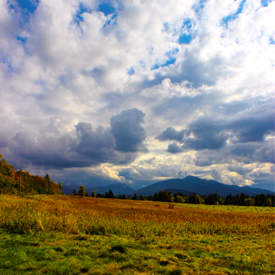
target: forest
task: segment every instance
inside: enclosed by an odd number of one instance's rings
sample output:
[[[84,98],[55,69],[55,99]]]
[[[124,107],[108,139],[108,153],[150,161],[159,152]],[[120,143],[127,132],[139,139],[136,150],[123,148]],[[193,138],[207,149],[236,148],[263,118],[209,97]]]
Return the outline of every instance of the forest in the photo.
[[[30,173],[26,171],[21,170],[15,171],[14,167],[5,160],[0,153],[0,194],[12,194],[16,195],[23,194],[63,194],[62,189],[62,183],[57,184],[51,180],[48,174],[45,175],[45,177],[30,175]]]
[[[216,193],[205,196],[200,196],[194,193],[189,196],[180,192],[174,194],[165,190],[155,194],[151,196],[144,196],[135,194],[131,197],[130,195],[126,196],[125,194],[115,196],[112,190],[103,194],[92,192],[91,197],[106,198],[124,199],[137,200],[157,201],[166,202],[195,204],[218,205],[227,205],[250,206],[266,206],[268,207],[275,206],[275,194],[259,194],[250,197],[244,193],[238,194],[234,196],[230,194],[224,198]],[[80,191],[76,192],[74,188],[72,195],[80,195]],[[83,193],[84,191],[85,196],[89,196],[87,192],[85,192],[85,187]],[[83,184],[82,186],[80,190],[83,190]]]

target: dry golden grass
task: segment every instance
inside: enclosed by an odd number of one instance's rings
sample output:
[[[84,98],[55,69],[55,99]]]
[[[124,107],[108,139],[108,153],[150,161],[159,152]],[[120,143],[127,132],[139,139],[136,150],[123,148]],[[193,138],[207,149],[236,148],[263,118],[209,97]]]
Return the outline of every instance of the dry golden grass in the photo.
[[[182,234],[185,230],[204,233],[217,234],[234,233],[242,234],[263,233],[272,232],[274,221],[274,212],[264,213],[239,211],[227,211],[224,207],[216,210],[190,207],[190,205],[178,204],[174,209],[170,209],[168,203],[159,203],[159,207],[155,207],[155,202],[94,198],[87,197],[81,198],[77,196],[55,196],[35,196],[31,198],[22,198],[10,196],[2,196],[1,201],[0,214],[0,225],[16,231],[16,226],[21,226],[22,231],[25,226],[34,227],[32,231],[39,230],[43,231],[78,232],[91,232],[93,226],[101,226],[104,232],[124,234],[142,231],[142,235],[149,233],[150,230],[146,230],[142,224],[154,228],[164,229],[164,231],[170,231],[169,227],[173,229],[173,234]],[[31,225],[22,225],[24,219],[28,219]]]

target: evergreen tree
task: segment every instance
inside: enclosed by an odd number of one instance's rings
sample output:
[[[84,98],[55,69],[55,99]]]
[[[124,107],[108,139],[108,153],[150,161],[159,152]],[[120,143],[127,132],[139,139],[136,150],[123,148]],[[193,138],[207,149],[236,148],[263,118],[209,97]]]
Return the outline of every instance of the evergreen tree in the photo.
[[[192,195],[190,195],[188,199],[188,203],[195,204],[200,204],[200,200],[201,200],[200,196],[195,194],[194,192]]]
[[[153,197],[153,201],[158,201],[159,199],[157,193],[155,193]]]
[[[230,194],[226,196],[224,203],[226,205],[233,205],[233,198],[231,192]]]
[[[114,198],[115,197],[112,191],[113,190],[109,190],[108,198],[109,197],[110,198]]]
[[[77,193],[75,189],[73,189],[73,191],[72,195],[77,195]]]
[[[92,191],[91,197],[96,197],[95,192],[96,191]]]
[[[133,200],[137,200],[138,198],[137,194],[135,193],[132,199]]]
[[[160,201],[164,201],[164,202],[168,201],[169,197],[169,193],[166,191],[160,191],[158,195],[158,200]]]
[[[214,205],[215,204],[217,200],[215,198],[213,194],[209,194],[205,199],[205,204],[208,205]]]

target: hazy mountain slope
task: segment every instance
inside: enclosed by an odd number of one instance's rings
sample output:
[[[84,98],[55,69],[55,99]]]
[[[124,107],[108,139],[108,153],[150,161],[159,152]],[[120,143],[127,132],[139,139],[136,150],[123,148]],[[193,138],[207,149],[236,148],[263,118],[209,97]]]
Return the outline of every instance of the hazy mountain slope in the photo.
[[[201,178],[190,176],[185,177],[187,178],[181,179],[172,179],[156,183],[148,186],[144,188],[140,189],[135,192],[138,195],[142,194],[144,196],[153,195],[153,194],[163,190],[171,189],[184,190],[181,192],[188,191],[201,195],[207,195],[211,193],[218,193],[219,195],[224,197],[230,194],[234,195],[244,193],[247,195],[252,196],[262,193],[266,194],[273,192],[268,190],[263,189],[247,187],[241,187],[233,185],[228,185],[217,182],[213,180],[199,179]]]

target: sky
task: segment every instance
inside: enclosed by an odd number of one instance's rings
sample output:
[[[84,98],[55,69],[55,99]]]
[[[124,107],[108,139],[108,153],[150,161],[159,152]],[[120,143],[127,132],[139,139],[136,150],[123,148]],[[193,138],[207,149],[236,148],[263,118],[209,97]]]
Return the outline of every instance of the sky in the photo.
[[[43,177],[47,172],[53,180],[67,185],[91,187],[116,183],[124,183],[135,189],[163,180],[173,178],[183,178],[188,175],[240,186],[249,185],[274,191],[274,139],[275,55],[275,1],[265,0],[193,0],[187,1],[163,0],[0,0],[0,154],[15,167]]]

